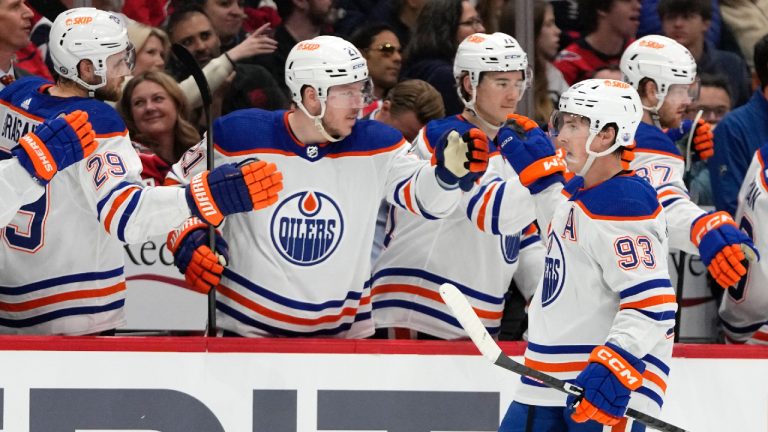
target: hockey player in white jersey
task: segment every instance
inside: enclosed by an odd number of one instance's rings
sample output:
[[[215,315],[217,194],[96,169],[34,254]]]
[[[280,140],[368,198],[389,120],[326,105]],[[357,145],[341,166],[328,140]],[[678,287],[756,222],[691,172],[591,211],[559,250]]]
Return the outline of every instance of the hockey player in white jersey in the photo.
[[[512,118],[499,132],[496,139],[503,156],[529,185],[534,198],[539,226],[547,227],[545,271],[529,309],[528,345],[525,354],[526,365],[581,386],[585,395],[578,401],[525,376],[498,430],[505,432],[540,431],[645,431],[644,426],[622,418],[628,405],[651,415],[658,413],[662,404],[669,368],[676,303],[667,268],[667,246],[666,223],[654,190],[647,182],[622,168],[622,147],[631,145],[636,128],[642,117],[642,109],[637,92],[626,83],[612,80],[587,80],[576,84],[563,94],[550,126],[557,145],[566,151],[565,159],[568,170],[578,174],[563,187],[560,182],[564,168],[557,159],[551,142],[532,120],[521,117]],[[538,188],[539,182],[550,183],[545,189]]]
[[[95,134],[88,119],[88,113],[81,111],[76,111],[60,118],[46,119],[31,132],[28,132],[18,139],[18,145],[10,154],[0,155],[0,160],[10,159],[0,165],[0,227],[4,227],[14,216],[22,206],[38,199],[44,190],[40,183],[50,181],[56,173],[90,155],[96,149]],[[16,136],[22,132],[12,132],[12,125],[7,124],[2,136]],[[8,150],[0,147],[0,154]]]
[[[487,137],[470,135],[437,143],[435,167],[407,153],[408,144],[397,130],[375,121],[356,119],[370,94],[367,66],[359,51],[346,40],[330,36],[321,36],[294,45],[286,61],[285,78],[298,110],[286,111],[241,110],[218,119],[214,125],[216,160],[223,162],[239,161],[252,155],[278,164],[287,176],[281,201],[269,211],[230,217],[222,230],[230,249],[230,260],[217,289],[217,324],[225,333],[246,336],[325,336],[357,338],[373,334],[370,299],[370,254],[379,204],[385,196],[389,203],[425,218],[444,218],[456,208],[462,196],[458,181],[471,181],[484,173],[488,157]],[[188,177],[200,167],[194,163],[205,150],[193,147],[172,170],[178,178]]]
[[[719,312],[726,342],[768,345],[768,260],[763,259],[756,263],[750,263],[747,275],[735,285],[728,288],[722,299]],[[758,250],[768,250],[768,143],[755,152],[739,193],[736,220],[742,230],[752,237]]]
[[[444,339],[465,338],[466,334],[439,297],[438,288],[442,283],[449,282],[459,287],[468,297],[492,335],[498,334],[505,303],[505,295],[513,278],[524,297],[530,299],[542,274],[544,249],[535,226],[523,233],[524,228],[532,223],[535,216],[531,210],[522,210],[517,233],[502,236],[492,215],[486,222],[491,230],[489,235],[477,229],[466,215],[466,207],[490,207],[489,211],[497,210],[503,200],[514,198],[511,190],[508,197],[502,192],[493,195],[494,201],[479,191],[477,200],[459,207],[448,217],[438,220],[428,220],[393,206],[390,211],[384,250],[375,264],[371,285],[374,323],[383,337],[434,337]],[[513,37],[502,33],[487,34],[477,33],[467,37],[459,46],[454,62],[454,70],[459,96],[465,106],[463,113],[430,122],[419,133],[413,144],[415,154],[422,159],[429,160],[440,137],[453,130],[463,133],[480,129],[492,139],[508,115],[513,113],[531,79],[527,56]],[[505,164],[495,147],[491,144],[489,165],[499,172],[505,171]],[[527,190],[518,185],[518,192],[528,195]]]
[[[731,216],[724,211],[708,213],[701,209],[690,200],[684,181],[685,160],[679,149],[661,128],[680,128],[685,109],[697,92],[696,64],[688,49],[673,40],[659,35],[650,35],[639,39],[628,46],[622,56],[620,66],[626,82],[632,85],[639,93],[643,104],[643,121],[638,128],[636,138],[635,158],[630,167],[649,182],[657,191],[660,202],[665,209],[669,229],[670,247],[699,255],[715,281],[724,288],[734,285],[746,274],[746,269],[742,263],[746,258],[753,260],[757,258],[757,253],[749,237],[740,232]]]
[[[0,233],[0,333],[51,334],[81,335],[112,331],[124,323],[125,282],[123,272],[124,253],[122,244],[142,241],[149,236],[167,233],[193,215],[217,226],[227,214],[251,210],[276,201],[261,181],[275,179],[279,189],[279,173],[268,175],[273,168],[264,162],[252,163],[239,167],[228,165],[194,179],[190,187],[143,188],[139,174],[141,166],[124,124],[117,112],[102,101],[118,99],[124,77],[131,72],[132,52],[122,18],[117,15],[91,8],[76,8],[62,13],[52,24],[50,51],[58,77],[55,85],[35,76],[18,80],[0,92],[0,117],[4,126],[0,135],[0,172],[24,157],[23,145],[17,146],[19,137],[32,130],[39,137],[72,129],[81,121],[70,117],[54,120],[59,114],[80,110],[86,113],[95,135],[96,150],[78,163],[75,156],[62,159],[51,153],[56,164],[72,165],[53,176],[43,164],[21,163],[38,182],[31,185],[23,175],[15,181],[28,203],[19,209]],[[216,262],[212,251],[208,258]]]

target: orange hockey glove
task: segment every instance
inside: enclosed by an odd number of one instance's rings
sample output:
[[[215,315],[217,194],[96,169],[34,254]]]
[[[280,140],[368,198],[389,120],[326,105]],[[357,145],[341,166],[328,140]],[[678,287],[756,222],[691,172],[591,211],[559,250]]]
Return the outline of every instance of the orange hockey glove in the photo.
[[[746,274],[747,270],[743,263],[748,257],[751,262],[759,258],[759,254],[752,241],[746,234],[740,231],[730,215],[723,211],[701,215],[693,222],[691,232],[691,240],[699,249],[700,256],[714,279],[724,288],[734,285]]]

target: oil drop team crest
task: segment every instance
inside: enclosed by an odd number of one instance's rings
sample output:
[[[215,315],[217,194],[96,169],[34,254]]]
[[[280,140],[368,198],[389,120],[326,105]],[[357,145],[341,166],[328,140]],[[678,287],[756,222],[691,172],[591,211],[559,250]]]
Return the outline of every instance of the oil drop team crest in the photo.
[[[341,211],[333,199],[324,193],[313,191],[303,191],[294,194],[282,201],[274,212],[270,225],[272,243],[282,257],[294,264],[304,266],[311,266],[322,262],[334,252],[341,240],[344,230],[344,223]]]

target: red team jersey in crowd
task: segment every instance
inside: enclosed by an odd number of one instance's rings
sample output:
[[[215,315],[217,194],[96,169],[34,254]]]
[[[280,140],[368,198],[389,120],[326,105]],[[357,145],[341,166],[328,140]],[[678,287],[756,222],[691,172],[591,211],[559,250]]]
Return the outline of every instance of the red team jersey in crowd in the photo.
[[[38,185],[33,199],[24,199],[28,203],[6,218],[10,220],[0,231],[0,333],[76,334],[93,333],[118,327],[124,323],[125,285],[123,271],[123,242],[140,242],[152,235],[164,234],[184,221],[190,214],[182,188],[141,189],[141,163],[131,143],[124,123],[116,111],[101,101],[90,98],[74,97],[62,98],[49,95],[45,91],[51,84],[41,78],[31,77],[17,81],[0,92],[0,118],[3,125],[0,137],[0,172],[19,163],[9,154],[20,136],[31,130],[43,120],[76,110],[87,111],[99,146],[90,157],[59,172],[45,188]],[[31,176],[20,174],[15,181],[25,190]]]
[[[358,120],[349,136],[336,143],[305,145],[294,136],[288,124],[289,112],[249,109],[232,113],[217,120],[214,125],[215,163],[237,162],[253,157],[275,163],[284,176],[284,187],[276,204],[256,212],[229,216],[222,229],[230,251],[230,259],[218,289],[218,327],[245,336],[325,336],[355,338],[366,337],[373,333],[369,279],[371,274],[370,258],[378,209],[383,198],[393,205],[426,218],[444,217],[455,209],[461,197],[460,189],[445,190],[438,184],[432,166],[407,153],[409,145],[398,131],[376,121]],[[206,150],[202,144],[186,153],[174,167],[171,176],[183,182],[205,167]]]
[[[726,340],[733,343],[748,343],[768,345],[768,261],[764,252],[768,250],[768,181],[768,145],[760,148],[755,154],[749,167],[738,196],[738,206],[735,220],[741,229],[751,237],[757,249],[763,253],[760,261],[749,263],[748,273],[737,285],[728,288],[720,306],[720,317],[722,321]]]
[[[620,61],[623,50],[615,55],[606,55],[597,51],[592,47],[582,38],[569,45],[558,54],[553,64],[561,71],[566,82],[571,85],[586,79],[592,78],[596,71],[607,66],[618,66]],[[625,49],[633,40],[629,40],[624,46]]]
[[[391,208],[384,249],[375,264],[372,280],[373,314],[376,328],[403,327],[426,333],[444,339],[466,338],[466,334],[442,301],[437,288],[443,283],[449,282],[459,287],[472,304],[491,334],[498,334],[503,313],[505,296],[513,277],[526,300],[532,296],[542,272],[544,249],[536,229],[511,235],[487,234],[478,230],[467,216],[466,206],[460,206],[449,216],[440,220],[427,220],[395,207]],[[431,160],[434,149],[433,145],[444,133],[453,130],[463,133],[474,127],[461,116],[457,115],[427,123],[414,142],[414,153],[424,160]],[[502,169],[504,162],[491,141],[489,163]],[[534,215],[531,211],[527,224],[533,222]]]
[[[590,353],[596,346],[611,342],[627,350],[646,364],[643,386],[632,393],[629,406],[652,415],[659,414],[665,392],[672,350],[676,303],[667,268],[667,248],[666,223],[655,193],[647,182],[632,174],[620,174],[604,182],[587,189],[580,188],[579,176],[564,187],[554,186],[535,196],[537,203],[545,209],[538,221],[541,226],[547,226],[545,269],[537,291],[529,307],[528,345],[525,354],[525,365],[571,382],[586,366]],[[521,403],[542,406],[565,406],[566,395],[524,376],[513,400]],[[553,203],[551,192],[562,192],[564,196]]]

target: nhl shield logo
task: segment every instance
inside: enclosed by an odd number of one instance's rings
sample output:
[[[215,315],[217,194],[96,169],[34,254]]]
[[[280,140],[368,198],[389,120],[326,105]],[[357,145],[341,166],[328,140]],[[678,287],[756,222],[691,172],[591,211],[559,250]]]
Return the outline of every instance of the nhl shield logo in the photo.
[[[317,157],[319,152],[318,147],[315,145],[311,145],[306,147],[306,153],[308,157],[313,159]]]
[[[564,285],[566,271],[562,245],[554,231],[550,231],[547,242],[547,251],[545,259],[545,265],[544,274],[542,279],[541,296],[542,307],[545,307],[554,302],[561,293]]]
[[[344,222],[340,209],[333,199],[324,193],[312,191],[302,191],[292,195],[279,204],[273,215],[270,225],[272,243],[282,257],[293,264],[304,266],[311,266],[322,262],[332,254],[340,243],[344,230]]]

